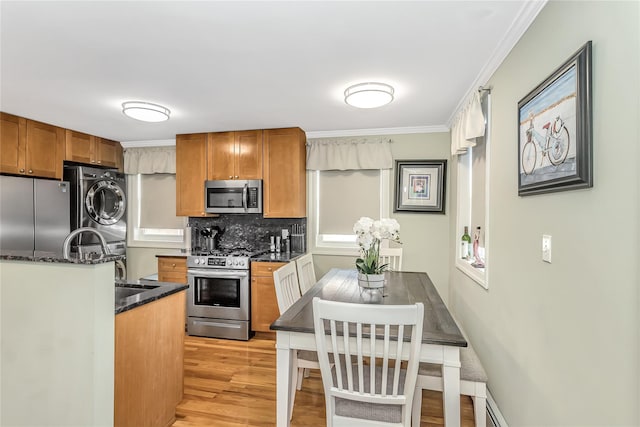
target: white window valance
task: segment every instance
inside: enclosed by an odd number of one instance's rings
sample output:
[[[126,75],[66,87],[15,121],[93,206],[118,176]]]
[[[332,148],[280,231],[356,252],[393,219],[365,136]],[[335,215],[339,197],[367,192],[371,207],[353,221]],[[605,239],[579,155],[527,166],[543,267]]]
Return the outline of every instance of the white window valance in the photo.
[[[138,174],[170,173],[175,175],[176,167],[176,153],[175,146],[168,146],[164,147],[152,147],[130,148],[124,149],[124,173],[133,175]]]
[[[382,137],[360,138],[331,138],[311,139],[307,140],[307,170],[351,170],[374,169],[393,169],[393,160],[390,147],[391,139]]]
[[[483,114],[480,99],[480,94],[476,91],[467,102],[466,105],[453,121],[451,132],[451,151],[452,155],[462,154],[466,152],[468,148],[476,146],[476,138],[484,136],[485,128],[485,118]]]

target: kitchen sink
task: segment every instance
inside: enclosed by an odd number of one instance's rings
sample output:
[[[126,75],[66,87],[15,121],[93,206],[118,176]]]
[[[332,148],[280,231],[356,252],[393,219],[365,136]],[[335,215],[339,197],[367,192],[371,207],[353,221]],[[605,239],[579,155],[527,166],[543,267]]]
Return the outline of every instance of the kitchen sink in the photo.
[[[115,289],[115,297],[116,301],[124,299],[128,297],[142,293],[149,290],[155,289],[159,286],[144,285],[128,286],[126,285],[116,284]]]

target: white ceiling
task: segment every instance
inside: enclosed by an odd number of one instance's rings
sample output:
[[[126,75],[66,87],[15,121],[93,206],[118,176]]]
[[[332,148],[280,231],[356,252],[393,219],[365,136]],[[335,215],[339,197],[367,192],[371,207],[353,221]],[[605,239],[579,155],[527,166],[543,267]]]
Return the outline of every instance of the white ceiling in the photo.
[[[1,44],[0,109],[6,112],[121,141],[170,139],[181,133],[299,126],[314,136],[344,134],[363,129],[400,128],[440,129],[447,125],[462,99],[488,78],[538,12],[545,2],[509,1],[484,1],[352,2],[333,1],[285,2],[183,2],[118,2],[28,2],[0,1]],[[348,85],[366,81],[385,81],[396,88],[395,101],[376,110],[359,110],[344,104],[342,93]],[[141,100],[161,104],[172,110],[171,120],[161,123],[143,123],[123,116],[120,105],[125,100]]]

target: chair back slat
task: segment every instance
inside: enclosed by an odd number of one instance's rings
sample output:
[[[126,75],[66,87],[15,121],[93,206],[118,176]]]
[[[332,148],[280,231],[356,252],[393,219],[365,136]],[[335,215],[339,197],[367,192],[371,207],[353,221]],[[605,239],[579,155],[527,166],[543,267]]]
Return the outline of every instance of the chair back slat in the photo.
[[[423,304],[393,306],[341,303],[322,300],[316,297],[313,301],[315,335],[327,406],[327,418],[343,416],[335,413],[337,405],[343,399],[350,400],[358,404],[393,405],[400,409],[397,416],[403,419],[402,425],[409,425],[413,394],[416,382],[422,332]],[[405,342],[404,333],[411,331],[411,342]],[[333,368],[329,362],[330,358],[334,364]],[[343,412],[345,406],[339,406]],[[364,344],[368,338],[368,345]]]
[[[284,313],[288,308],[301,298],[301,294],[299,289],[297,271],[294,263],[288,263],[273,272],[275,290],[280,314]]]
[[[379,255],[381,264],[388,264],[388,270],[393,271],[402,271],[402,264],[403,248],[380,248]]]
[[[307,292],[316,282],[316,277],[313,263],[313,259],[312,254],[306,254],[296,260],[296,266],[298,275],[300,291],[302,295]]]

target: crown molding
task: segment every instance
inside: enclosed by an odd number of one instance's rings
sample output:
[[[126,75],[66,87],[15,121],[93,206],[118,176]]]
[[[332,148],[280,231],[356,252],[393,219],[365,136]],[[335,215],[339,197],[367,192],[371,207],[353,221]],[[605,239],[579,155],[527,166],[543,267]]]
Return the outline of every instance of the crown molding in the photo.
[[[435,126],[421,126],[407,127],[385,128],[362,129],[323,131],[312,131],[306,132],[307,138],[317,138],[340,137],[361,136],[384,135],[414,134],[425,133],[436,133],[449,132],[449,127],[442,125],[437,125]]]
[[[497,45],[489,59],[465,94],[460,100],[445,124],[450,128],[454,119],[470,97],[472,93],[480,87],[485,85],[490,78],[502,63],[529,27],[549,0],[531,0],[523,3],[519,12],[501,42]]]
[[[155,140],[133,141],[127,141],[121,142],[122,148],[135,148],[150,147],[171,146],[175,146],[177,140],[173,139],[167,139],[163,140]]]

